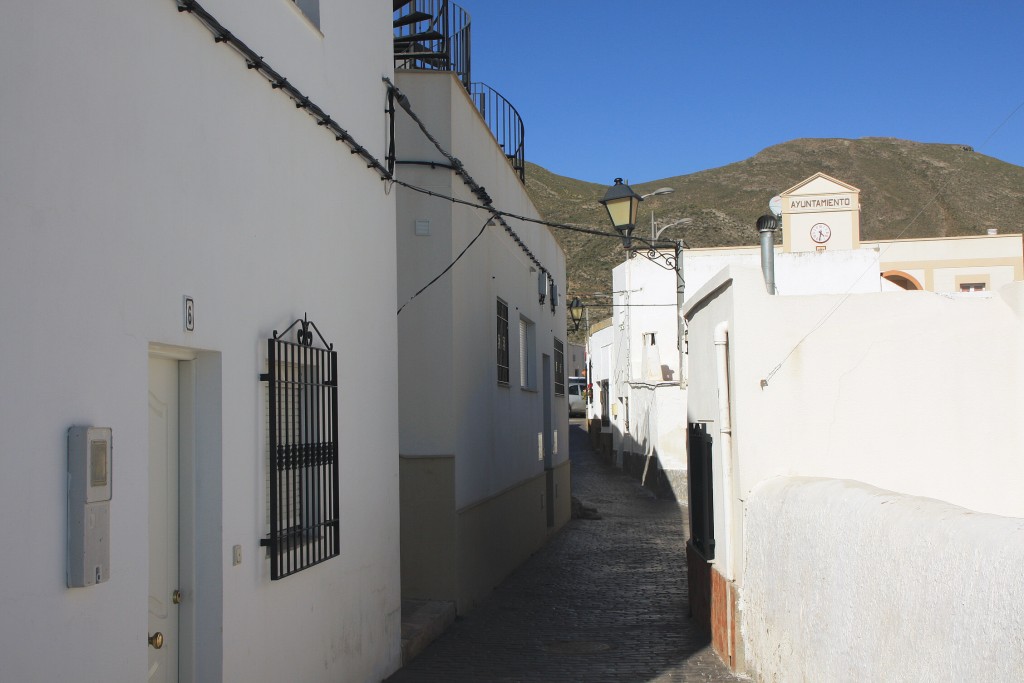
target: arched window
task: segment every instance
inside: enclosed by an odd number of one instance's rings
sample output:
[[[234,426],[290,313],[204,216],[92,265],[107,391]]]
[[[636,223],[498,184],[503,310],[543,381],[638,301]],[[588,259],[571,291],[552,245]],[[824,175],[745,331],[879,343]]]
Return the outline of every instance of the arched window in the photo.
[[[892,270],[881,274],[882,277],[905,290],[923,290],[924,288],[916,278],[902,271]]]

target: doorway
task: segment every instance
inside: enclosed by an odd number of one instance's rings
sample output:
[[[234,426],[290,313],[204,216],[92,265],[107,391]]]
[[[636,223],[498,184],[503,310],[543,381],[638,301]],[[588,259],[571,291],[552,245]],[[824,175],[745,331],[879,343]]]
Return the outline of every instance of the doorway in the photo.
[[[148,394],[149,416],[149,527],[148,672],[147,680],[151,683],[176,683],[178,679],[178,659],[180,650],[179,607],[181,600],[179,581],[179,513],[180,415],[179,360],[151,354],[149,361],[149,389]]]
[[[542,406],[543,412],[543,434],[542,438],[546,487],[546,505],[547,527],[553,527],[555,522],[555,495],[553,451],[554,447],[552,409],[553,405],[552,396],[552,363],[551,356],[543,353],[542,362],[543,384],[542,388],[543,396]]]

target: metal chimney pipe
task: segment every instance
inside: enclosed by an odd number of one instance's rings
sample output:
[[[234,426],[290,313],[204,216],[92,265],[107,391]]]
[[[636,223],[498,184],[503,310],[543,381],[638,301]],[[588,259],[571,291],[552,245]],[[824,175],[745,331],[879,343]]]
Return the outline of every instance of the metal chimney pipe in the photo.
[[[757,227],[760,236],[761,256],[761,265],[767,291],[770,295],[776,294],[774,267],[774,233],[778,225],[777,216],[766,214],[757,219]]]

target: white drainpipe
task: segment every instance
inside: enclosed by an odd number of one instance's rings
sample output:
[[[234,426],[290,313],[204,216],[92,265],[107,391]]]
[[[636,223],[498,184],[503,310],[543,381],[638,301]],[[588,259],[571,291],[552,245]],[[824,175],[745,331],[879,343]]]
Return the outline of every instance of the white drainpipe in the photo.
[[[718,390],[720,437],[720,449],[722,460],[723,484],[723,500],[724,526],[728,535],[724,547],[725,551],[723,561],[725,577],[730,580],[734,579],[732,543],[732,481],[733,477],[732,466],[732,435],[728,364],[729,360],[729,322],[723,321],[716,326],[714,332],[714,342],[716,349],[716,363]]]
[[[714,332],[714,341],[716,353],[716,370],[718,386],[719,419],[720,431],[720,450],[722,461],[723,483],[723,525],[726,532],[725,543],[715,545],[724,549],[722,565],[724,579],[731,582],[735,580],[733,552],[733,506],[732,435],[728,364],[729,360],[729,322],[723,321],[716,326]],[[726,607],[727,634],[732,634],[732,608],[731,604]],[[733,662],[731,637],[726,637],[728,661]]]

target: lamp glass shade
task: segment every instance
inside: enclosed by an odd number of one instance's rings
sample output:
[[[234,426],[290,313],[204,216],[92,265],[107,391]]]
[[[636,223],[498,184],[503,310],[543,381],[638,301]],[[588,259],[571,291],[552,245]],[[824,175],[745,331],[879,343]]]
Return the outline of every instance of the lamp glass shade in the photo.
[[[575,297],[572,301],[569,307],[570,315],[572,320],[577,323],[581,321],[583,314],[583,307],[582,303],[578,297]]]
[[[639,202],[638,198],[626,196],[618,199],[608,200],[605,204],[609,217],[614,227],[620,231],[627,226],[631,225],[635,225],[635,219]]]
[[[622,178],[616,178],[613,186],[609,188],[601,202],[605,206],[613,226],[623,237],[624,246],[629,249],[631,241],[631,234],[635,226],[639,202],[644,199],[634,192],[631,187],[623,183]]]

